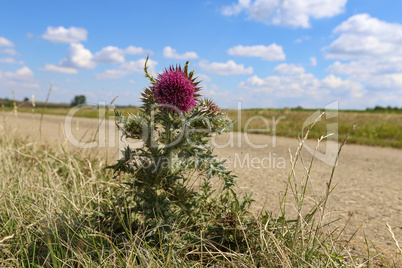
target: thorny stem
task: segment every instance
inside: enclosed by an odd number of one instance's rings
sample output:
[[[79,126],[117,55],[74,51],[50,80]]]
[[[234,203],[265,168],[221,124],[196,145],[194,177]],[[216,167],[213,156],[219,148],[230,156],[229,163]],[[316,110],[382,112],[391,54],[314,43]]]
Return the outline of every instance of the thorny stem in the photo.
[[[171,128],[171,124],[169,121],[166,126],[165,133],[165,150],[167,158],[168,167],[169,173],[171,172],[172,168],[172,151],[170,148],[171,137],[171,133],[170,128]]]

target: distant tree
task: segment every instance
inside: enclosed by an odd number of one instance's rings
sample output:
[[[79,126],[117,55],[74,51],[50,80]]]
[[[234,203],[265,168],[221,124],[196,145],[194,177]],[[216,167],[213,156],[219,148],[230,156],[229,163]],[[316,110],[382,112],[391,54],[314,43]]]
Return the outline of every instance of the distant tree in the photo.
[[[22,100],[25,102],[29,101],[29,99],[30,98],[26,97]]]
[[[303,107],[299,105],[300,106],[297,106],[291,109],[294,110],[303,110]]]
[[[71,102],[71,106],[77,106],[86,104],[86,96],[84,95],[76,95],[72,101]]]
[[[375,106],[374,110],[385,110],[385,108],[381,106],[377,106],[379,105]]]

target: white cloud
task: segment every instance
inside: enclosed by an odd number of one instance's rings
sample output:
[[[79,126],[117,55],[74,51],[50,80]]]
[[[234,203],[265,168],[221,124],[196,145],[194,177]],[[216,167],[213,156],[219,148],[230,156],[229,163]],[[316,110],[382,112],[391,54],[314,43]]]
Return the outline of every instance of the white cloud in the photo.
[[[334,74],[347,75],[349,80],[363,84],[366,90],[370,91],[370,96],[376,96],[385,95],[394,100],[401,99],[402,75],[402,24],[390,23],[374,18],[367,14],[357,14],[342,23],[334,29],[334,33],[340,35],[336,40],[331,43],[329,47],[325,48],[326,58],[338,60],[327,68],[327,71]]]
[[[13,56],[18,55],[18,53],[13,49],[0,49],[0,54],[5,54]]]
[[[285,63],[278,65],[274,68],[274,72],[280,74],[297,74],[304,73],[305,69],[303,67],[297,66],[294,64],[290,64]]]
[[[9,47],[13,47],[14,45],[12,42],[5,38],[0,36],[0,47],[3,46]]]
[[[0,87],[3,88],[11,88],[16,90],[17,91],[21,89],[32,88],[38,88],[39,86],[34,80],[34,76],[33,72],[27,67],[25,66],[13,72],[4,72],[0,71]]]
[[[78,73],[77,69],[72,68],[68,67],[63,67],[51,64],[46,64],[45,67],[40,69],[40,70],[48,72],[53,72],[69,74],[76,74]]]
[[[317,59],[315,57],[311,57],[310,60],[310,65],[313,66],[317,66]]]
[[[309,40],[312,38],[309,36],[304,36],[300,38],[299,38],[294,41],[294,43],[301,43],[305,41]]]
[[[16,71],[15,73],[9,72],[7,72],[3,73],[3,76],[7,78],[9,78],[13,80],[24,80],[24,81],[32,79],[34,76],[33,72],[27,67],[25,66]]]
[[[75,43],[88,40],[87,39],[87,30],[83,28],[76,27],[64,28],[63,26],[55,27],[48,26],[46,32],[41,36],[45,39],[55,43]]]
[[[237,15],[244,10],[250,8],[250,6],[251,0],[239,0],[237,4],[232,4],[232,6],[226,6],[222,8],[222,14],[227,16],[236,15]]]
[[[130,71],[131,74],[132,73],[136,72],[141,73],[143,72],[146,59],[144,58],[143,58],[136,61],[132,61],[126,62],[121,65],[121,68]],[[159,62],[149,59],[148,60],[147,64],[148,68],[148,71],[151,73],[155,71],[155,67],[158,63]]]
[[[204,74],[198,74],[195,76],[199,79],[196,79],[203,82],[211,82],[212,80],[210,77]]]
[[[387,57],[402,56],[402,25],[400,24],[384,22],[367,14],[358,14],[353,16],[334,29],[334,33],[341,35],[326,49],[327,51],[326,58],[333,59],[349,60],[356,59],[372,59],[385,56]]]
[[[120,68],[125,69],[133,68],[133,62],[125,62],[125,55],[130,54],[137,54],[145,52],[145,50],[139,47],[130,46],[124,49],[113,46],[108,46],[103,48],[98,52],[93,55],[90,50],[85,48],[81,43],[71,43],[67,53],[67,56],[57,64],[47,64],[40,70],[51,72],[56,72],[70,74],[75,74],[79,71],[76,69],[92,69],[96,67],[98,63],[106,63],[110,64],[117,63],[122,63]],[[108,70],[96,76],[100,79],[117,79],[131,73],[132,70],[127,71],[117,70]],[[142,63],[142,69],[145,59],[139,59],[136,63]],[[155,62],[150,59],[149,64],[153,64]]]
[[[68,52],[67,57],[60,62],[58,66],[71,68],[86,69],[90,69],[94,68],[97,64],[93,61],[93,57],[92,53],[81,44],[75,43],[71,43]]]
[[[143,58],[136,61],[131,61],[122,63],[119,67],[119,69],[113,69],[105,70],[104,72],[96,74],[96,78],[100,80],[113,79],[119,79],[130,74],[135,73],[143,73],[143,69],[145,64],[146,59]],[[148,72],[152,75],[154,75],[155,71],[155,66],[159,63],[155,61],[150,59],[149,59],[147,65],[148,63]]]
[[[9,64],[19,64],[23,65],[25,63],[22,61],[18,61],[14,58],[2,58],[1,60],[0,58],[0,63]]]
[[[102,50],[96,53],[94,56],[93,60],[100,63],[120,63],[125,61],[124,55],[124,51],[123,50],[113,46],[108,46],[103,48],[102,49]]]
[[[125,61],[125,55],[128,54],[142,54],[146,52],[143,48],[139,47],[130,46],[125,49],[121,49],[117,47],[113,46],[108,46],[103,48],[102,49],[102,50],[96,53],[95,54],[93,58],[94,61],[100,63],[121,63]]]
[[[287,58],[286,57],[281,46],[279,46],[274,43],[268,46],[261,45],[251,46],[245,46],[239,45],[228,49],[228,54],[235,56],[257,57],[261,57],[262,59],[270,61],[275,61],[284,60]]]
[[[178,54],[177,51],[169,46],[166,46],[163,51],[163,56],[166,58],[177,59],[181,60],[194,59],[198,58],[198,56],[196,52],[186,52],[182,54]]]
[[[104,72],[96,74],[96,78],[99,80],[114,79],[119,79],[129,74],[130,73],[126,70],[116,69],[112,69],[108,70],[105,70]]]
[[[325,70],[331,73],[348,75],[357,74],[368,74],[376,72],[376,66],[366,64],[368,63],[366,62],[358,61],[354,61],[347,63],[341,63],[340,61],[336,61]]]
[[[239,87],[249,89],[255,92],[266,92],[274,95],[280,97],[284,97],[286,96],[295,98],[300,97],[304,95],[317,95],[319,89],[320,81],[312,74],[306,74],[305,73],[292,76],[270,76],[263,78],[258,77],[256,75],[239,84]]]
[[[232,60],[230,60],[225,63],[215,62],[209,63],[206,61],[200,61],[199,66],[209,73],[214,73],[227,76],[228,75],[234,75],[251,74],[253,73],[253,69],[254,68],[250,67],[245,68],[243,64],[237,64]]]
[[[362,85],[353,81],[349,80],[343,80],[339,77],[336,76],[332,74],[331,74],[322,79],[321,82],[321,86],[325,88],[337,89],[344,88],[342,89],[347,89],[353,92],[357,91],[362,89]]]
[[[46,64],[44,68],[41,68],[42,71],[53,72],[63,73],[68,74],[74,74],[78,73],[78,69],[92,69],[96,67],[96,62],[94,61],[92,53],[81,44],[77,43],[71,43],[67,53],[67,56],[63,59],[56,65],[52,64]]]
[[[292,72],[288,72],[288,66],[294,66],[289,69],[300,68],[292,64],[288,64],[287,66],[283,65],[287,75],[277,75],[260,78],[259,76],[255,75],[240,83],[238,87],[248,89],[255,94],[269,94],[270,97],[289,98],[297,98],[302,99],[310,97],[314,98],[316,100],[322,100],[324,99],[333,100],[339,97],[347,99],[349,97],[358,98],[362,97],[364,93],[363,86],[359,83],[348,79],[344,80],[336,76],[331,74],[322,79],[318,79],[314,74],[301,72],[301,69],[295,69],[298,71]]]
[[[277,25],[287,25],[306,28],[310,27],[310,18],[318,19],[328,17],[332,17],[342,13],[344,10],[347,0],[289,0],[285,1],[281,0],[256,0],[252,2],[251,0],[239,0],[238,3],[223,7],[222,14],[228,16],[236,15],[244,11],[248,16],[248,18],[261,22]]]
[[[124,48],[124,53],[127,54],[137,55],[138,54],[144,54],[146,52],[143,48],[139,47],[130,46],[125,49]]]

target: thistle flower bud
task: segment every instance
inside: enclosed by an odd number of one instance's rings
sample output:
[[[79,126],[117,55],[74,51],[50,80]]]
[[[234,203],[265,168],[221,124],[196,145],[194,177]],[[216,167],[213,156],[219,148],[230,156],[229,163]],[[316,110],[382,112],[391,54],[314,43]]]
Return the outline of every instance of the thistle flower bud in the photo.
[[[153,85],[153,91],[155,95],[156,101],[159,104],[168,106],[172,105],[182,112],[187,112],[191,109],[196,106],[198,94],[196,93],[201,89],[197,86],[199,82],[196,82],[192,77],[192,73],[188,74],[186,67],[183,71],[179,65],[175,69],[172,65],[169,70],[165,70],[162,74],[159,74]],[[167,110],[173,110],[168,108],[167,108]]]

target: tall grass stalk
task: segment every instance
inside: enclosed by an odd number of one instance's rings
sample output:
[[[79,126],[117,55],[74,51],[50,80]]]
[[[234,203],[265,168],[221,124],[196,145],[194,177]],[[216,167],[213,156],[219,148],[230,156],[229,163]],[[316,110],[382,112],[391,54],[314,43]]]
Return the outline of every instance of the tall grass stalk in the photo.
[[[52,81],[48,91],[47,97],[46,97],[44,109],[42,113],[41,114],[39,126],[39,142],[41,142],[42,138],[42,124],[43,116],[46,110],[49,99],[53,86],[53,81]]]

